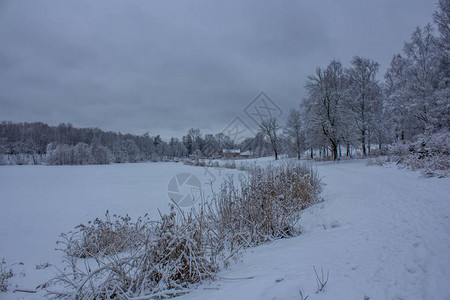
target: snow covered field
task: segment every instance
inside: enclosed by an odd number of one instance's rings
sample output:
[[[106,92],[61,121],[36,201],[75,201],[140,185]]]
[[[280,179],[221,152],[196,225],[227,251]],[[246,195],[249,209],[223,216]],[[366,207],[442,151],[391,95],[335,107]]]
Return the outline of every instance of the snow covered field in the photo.
[[[323,197],[325,201],[306,210],[302,218],[303,235],[245,251],[241,261],[218,273],[223,279],[213,282],[206,282],[182,299],[299,299],[299,290],[313,299],[450,299],[450,187],[450,179],[423,178],[417,173],[388,167],[368,166],[361,159],[336,163],[319,163],[318,169],[324,183]],[[23,270],[26,275],[16,275],[10,282],[24,289],[31,289],[49,278],[55,271],[52,267],[37,271],[34,265],[48,262],[57,266],[60,260],[59,253],[53,250],[59,233],[70,230],[76,225],[104,214],[107,209],[112,213],[127,213],[134,218],[147,212],[154,216],[158,215],[156,209],[168,210],[167,184],[172,177],[182,172],[188,172],[197,176],[203,184],[211,180],[211,174],[205,173],[205,168],[185,166],[179,163],[151,163],[98,166],[55,167],[39,166],[6,166],[0,168],[0,258],[5,257],[8,263],[24,262],[24,266],[15,266],[18,271]],[[330,272],[330,279],[323,292],[317,293],[313,266]],[[42,295],[7,292],[0,295],[0,299],[40,299]],[[211,168],[219,183],[225,173],[237,172],[232,170],[219,172]]]
[[[229,269],[218,274],[227,279],[203,285],[182,299],[299,299],[299,290],[312,299],[450,299],[450,286],[448,282],[450,275],[450,179],[419,178],[419,174],[390,167],[366,166],[364,161],[356,160],[337,163],[318,163],[318,170],[325,184],[323,195],[325,201],[305,211],[302,222],[303,235],[295,238],[282,240],[248,251],[240,262]],[[316,294],[316,285],[313,267],[330,271],[329,281],[323,292]],[[247,277],[255,278],[238,280]]]
[[[235,170],[220,170],[209,168],[207,173],[204,168],[186,166],[181,163],[139,163],[131,164],[96,165],[82,166],[0,166],[0,259],[5,258],[8,264],[23,262],[23,266],[14,266],[17,275],[9,280],[13,285],[10,289],[14,289],[16,284],[23,289],[32,289],[53,277],[56,271],[53,267],[37,270],[36,265],[49,262],[54,266],[61,266],[61,253],[55,250],[59,233],[71,231],[76,225],[104,216],[107,209],[111,214],[128,214],[134,219],[147,213],[156,219],[159,215],[158,208],[163,212],[168,211],[170,201],[168,197],[168,183],[176,175],[185,172],[195,175],[200,181],[206,193],[211,190],[208,183],[216,178],[215,185],[220,184],[222,177]],[[8,299],[27,296],[33,298],[32,295],[0,293],[0,299]],[[181,190],[183,194],[189,191]]]

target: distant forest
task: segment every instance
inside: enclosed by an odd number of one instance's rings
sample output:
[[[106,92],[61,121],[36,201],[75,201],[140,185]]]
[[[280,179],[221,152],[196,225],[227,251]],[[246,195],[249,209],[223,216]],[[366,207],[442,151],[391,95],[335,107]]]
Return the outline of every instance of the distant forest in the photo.
[[[429,24],[422,28],[416,27],[409,41],[405,42],[402,53],[394,55],[384,77],[384,82],[378,81],[379,64],[369,58],[354,56],[349,66],[344,66],[339,60],[333,60],[325,67],[319,67],[308,78],[305,84],[306,96],[297,108],[291,109],[285,125],[280,124],[278,120],[271,118],[262,122],[258,133],[237,145],[225,134],[202,134],[200,129],[191,128],[182,139],[172,138],[167,142],[159,136],[123,134],[103,131],[96,128],[75,128],[70,124],[52,126],[42,123],[23,123],[1,122],[0,127],[0,164],[98,164],[167,160],[192,156],[199,158],[215,158],[220,150],[234,148],[252,152],[254,157],[259,157],[282,153],[300,158],[303,153],[313,158],[324,157],[336,160],[344,156],[352,157],[352,153],[363,156],[385,154],[412,155],[420,161],[437,157],[441,158],[435,165],[445,169],[449,168],[450,137],[450,1],[441,0],[433,16],[434,26]]]
[[[222,133],[214,135],[210,134],[202,135],[199,129],[190,129],[182,139],[172,138],[167,142],[158,135],[152,137],[147,133],[142,135],[124,134],[110,131],[106,132],[97,128],[76,128],[71,124],[63,123],[57,126],[51,126],[42,122],[24,123],[3,122],[0,125],[0,152],[3,164],[35,164],[46,163],[54,165],[65,165],[100,164],[151,161],[160,161],[169,159],[186,157],[190,155],[196,155],[200,157],[215,157],[221,149],[236,147],[230,138]]]

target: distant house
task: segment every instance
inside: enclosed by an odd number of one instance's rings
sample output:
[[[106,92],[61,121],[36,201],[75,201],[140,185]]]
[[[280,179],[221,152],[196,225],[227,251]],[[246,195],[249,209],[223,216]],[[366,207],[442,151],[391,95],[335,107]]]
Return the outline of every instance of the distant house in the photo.
[[[240,157],[240,149],[222,149],[224,150],[220,151],[219,155],[224,158],[236,158]]]
[[[247,151],[240,153],[240,157],[243,158],[251,158],[253,157],[253,153],[250,151]]]

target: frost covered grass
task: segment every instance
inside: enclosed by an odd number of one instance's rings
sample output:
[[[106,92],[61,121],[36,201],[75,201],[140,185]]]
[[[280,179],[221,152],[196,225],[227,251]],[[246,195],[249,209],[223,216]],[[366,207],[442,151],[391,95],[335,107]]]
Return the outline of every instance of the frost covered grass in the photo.
[[[0,262],[0,292],[4,292],[8,291],[9,287],[9,279],[15,276],[16,274],[12,268],[16,265],[23,265],[23,263],[22,262],[11,264],[7,264],[6,260],[7,259],[3,258]]]
[[[299,219],[301,210],[316,202],[320,191],[320,182],[317,172],[310,167],[292,162],[274,166],[270,165],[266,167],[255,166],[247,167],[247,175],[239,176],[237,184],[232,176],[226,179],[214,199],[215,210],[211,217],[215,218],[213,223],[217,225],[217,231],[223,239],[231,242],[231,249],[235,244],[240,245],[244,244],[254,246],[280,238],[289,237],[299,233],[295,226]]]
[[[57,242],[66,246],[65,252],[68,256],[81,258],[96,257],[109,254],[114,254],[138,247],[141,242],[145,237],[145,232],[148,228],[148,222],[147,215],[134,221],[128,215],[124,216],[114,215],[111,217],[107,210],[104,220],[97,217],[94,221],[89,221],[87,225],[81,224],[76,227],[74,232],[65,233],[61,235],[61,240]]]
[[[4,257],[0,263],[0,292],[6,292],[8,289],[8,279],[9,279],[14,276],[13,272],[10,266],[8,266]]]
[[[299,233],[296,227],[302,209],[318,201],[320,183],[316,170],[293,162],[274,166],[260,167],[256,166],[247,168],[247,174],[239,176],[236,183],[231,175],[222,185],[211,201],[202,200],[200,205],[193,207],[187,212],[172,204],[170,214],[161,215],[159,221],[151,221],[147,218],[140,218],[134,222],[128,216],[123,217],[107,214],[105,220],[98,219],[85,225],[77,226],[74,231],[62,235],[63,250],[66,267],[61,274],[44,285],[50,295],[91,299],[128,298],[150,299],[156,297],[170,297],[188,292],[191,285],[207,278],[214,278],[221,265],[228,265],[228,261],[236,256],[242,248],[254,246],[281,238],[294,236]]]
[[[79,236],[72,234],[69,239],[64,239],[65,249],[62,249],[66,263],[66,268],[61,274],[46,284],[48,294],[63,297],[87,299],[124,299],[145,295],[144,299],[156,297],[168,297],[188,292],[189,283],[199,282],[212,275],[217,269],[214,256],[207,252],[207,238],[202,231],[202,220],[192,212],[186,215],[184,213],[176,214],[174,205],[172,209],[169,214],[161,216],[160,221],[150,222],[139,221],[133,222],[126,218],[115,216],[114,224],[109,218],[105,221],[100,220],[88,226],[77,227]],[[125,231],[130,238],[115,239]],[[108,228],[106,234],[104,227]]]

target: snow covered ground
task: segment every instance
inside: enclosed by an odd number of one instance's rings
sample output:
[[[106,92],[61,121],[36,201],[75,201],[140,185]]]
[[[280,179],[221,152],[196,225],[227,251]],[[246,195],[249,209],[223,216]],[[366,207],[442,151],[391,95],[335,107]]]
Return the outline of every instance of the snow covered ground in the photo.
[[[318,163],[318,170],[325,183],[323,197],[325,201],[305,211],[302,218],[303,234],[296,238],[281,240],[246,252],[241,261],[219,274],[226,279],[202,285],[181,299],[300,299],[299,290],[311,299],[450,299],[450,286],[448,282],[450,275],[450,179],[420,178],[419,174],[390,167],[366,166],[364,161],[356,160],[337,163]],[[316,294],[314,266],[330,273],[329,280],[323,292]],[[238,279],[249,277],[253,279]]]
[[[313,299],[450,299],[450,183],[450,179],[423,178],[417,173],[391,167],[367,166],[362,159],[337,163],[321,163],[317,165],[324,184],[323,197],[325,201],[306,210],[301,219],[303,234],[297,238],[286,239],[246,251],[239,261],[219,273],[221,280],[203,283],[182,299],[300,299],[299,290]],[[167,208],[167,184],[174,175],[185,171],[197,175],[204,184],[213,177],[202,168],[172,163],[96,166],[60,167],[32,166],[8,166],[0,168],[0,258],[5,257],[9,263],[24,262],[25,266],[16,266],[23,269],[25,276],[18,275],[10,281],[21,288],[31,288],[46,280],[55,271],[52,267],[42,270],[35,270],[35,264],[49,262],[58,266],[59,254],[53,251],[58,234],[80,223],[104,214],[107,208],[113,213],[129,213],[133,218],[147,212],[156,213],[156,207]],[[330,272],[329,281],[322,292],[317,293],[313,266]],[[41,295],[9,293],[0,294],[0,299],[39,299]],[[210,169],[218,184],[226,172]]]
[[[218,186],[225,175],[237,171],[185,166],[181,163],[140,163],[132,164],[95,165],[85,166],[0,166],[0,259],[5,258],[8,264],[16,264],[13,269],[17,275],[9,280],[12,285],[10,289],[20,288],[33,290],[36,286],[52,278],[56,272],[54,266],[61,266],[61,253],[55,250],[59,234],[71,230],[76,226],[99,217],[104,217],[107,209],[112,214],[127,214],[134,218],[148,214],[155,219],[159,217],[158,209],[165,213],[169,210],[168,184],[173,177],[184,172],[192,174],[199,179],[206,193],[210,190],[209,183],[215,179],[214,186]],[[38,299],[42,297],[18,293],[12,294],[0,293],[0,299],[14,299],[23,297]],[[52,267],[44,269],[36,269],[37,264],[52,263]],[[185,188],[181,193],[188,193]],[[16,265],[21,262],[25,265]]]

